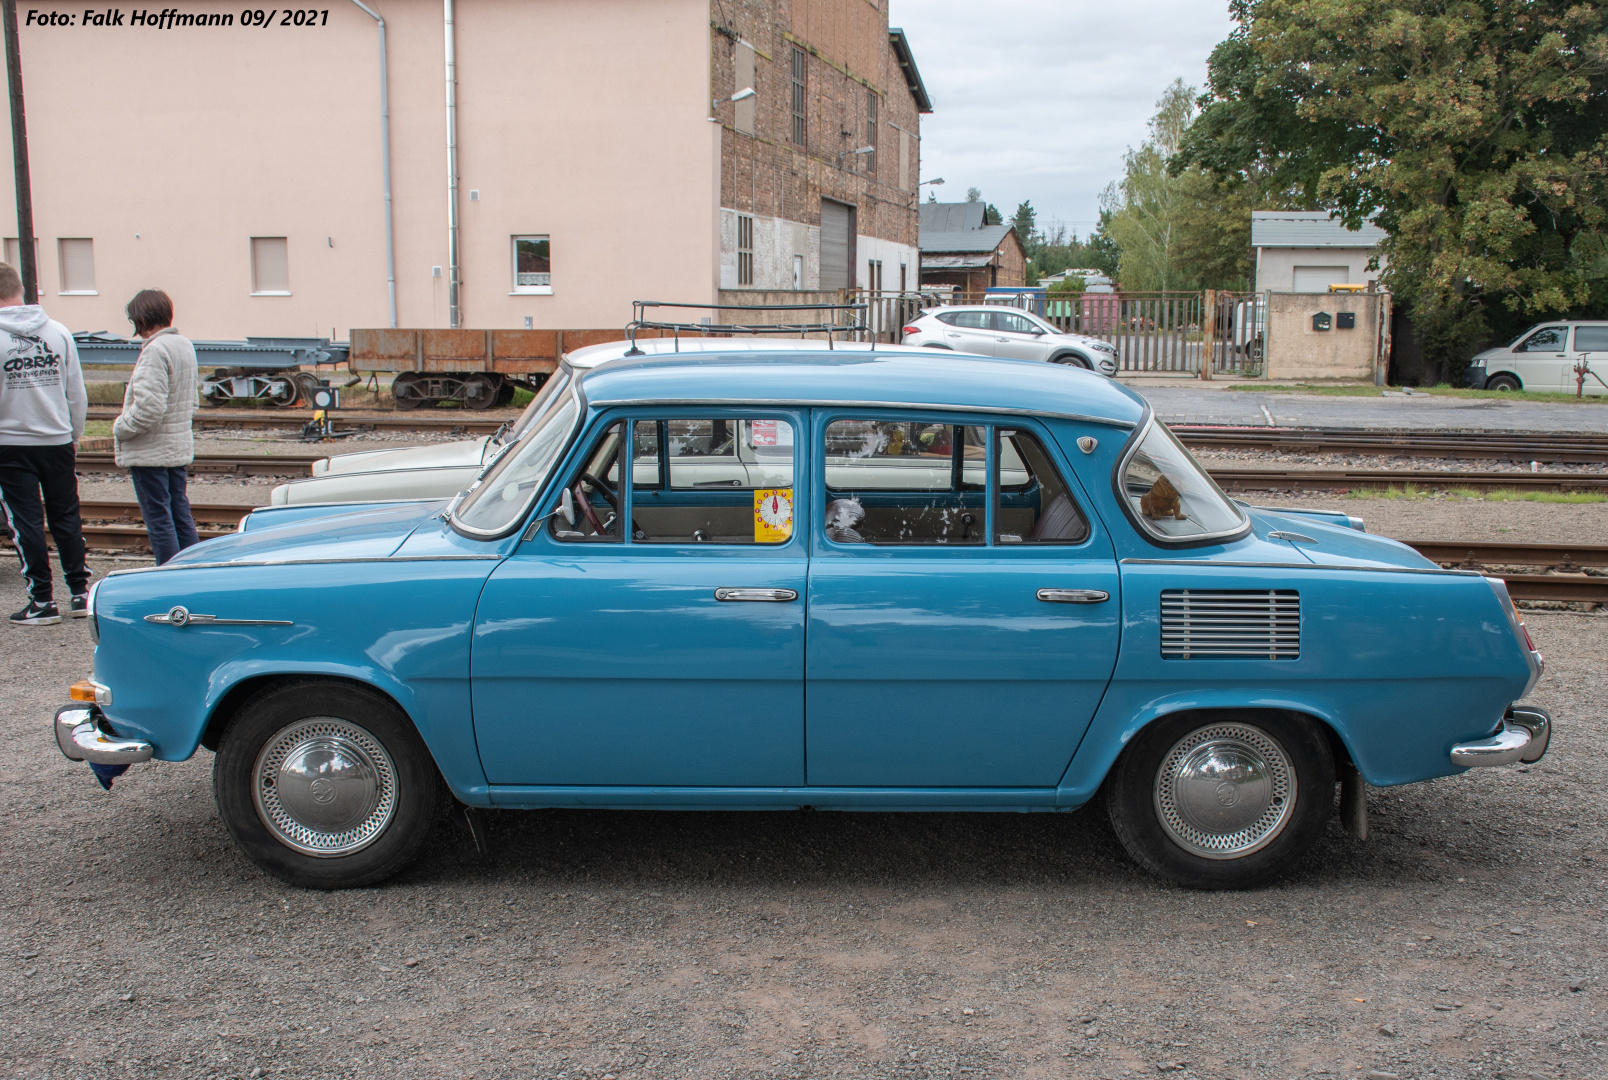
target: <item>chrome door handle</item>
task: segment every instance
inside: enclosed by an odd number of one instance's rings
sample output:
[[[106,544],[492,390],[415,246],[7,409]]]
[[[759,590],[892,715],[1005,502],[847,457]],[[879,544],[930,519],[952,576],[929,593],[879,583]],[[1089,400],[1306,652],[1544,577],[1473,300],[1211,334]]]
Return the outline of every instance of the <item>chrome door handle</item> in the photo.
[[[1109,592],[1086,589],[1038,589],[1035,597],[1040,601],[1052,603],[1062,603],[1085,604],[1102,603],[1109,600]]]
[[[714,594],[717,601],[730,602],[784,602],[796,600],[799,594],[794,590],[781,588],[729,588],[724,587],[716,589]]]

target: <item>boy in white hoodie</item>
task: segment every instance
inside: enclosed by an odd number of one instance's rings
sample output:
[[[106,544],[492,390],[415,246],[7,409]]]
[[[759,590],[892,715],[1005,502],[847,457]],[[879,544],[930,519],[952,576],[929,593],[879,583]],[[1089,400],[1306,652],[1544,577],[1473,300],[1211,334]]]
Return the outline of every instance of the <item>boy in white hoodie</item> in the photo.
[[[59,323],[49,319],[40,306],[25,304],[20,276],[14,267],[0,262],[0,501],[30,587],[30,604],[9,618],[13,625],[37,625],[60,622],[61,614],[53,599],[53,584],[45,538],[46,517],[71,595],[69,612],[74,618],[86,615],[89,580],[75,469],[75,446],[83,436],[87,401],[78,355],[71,334]]]

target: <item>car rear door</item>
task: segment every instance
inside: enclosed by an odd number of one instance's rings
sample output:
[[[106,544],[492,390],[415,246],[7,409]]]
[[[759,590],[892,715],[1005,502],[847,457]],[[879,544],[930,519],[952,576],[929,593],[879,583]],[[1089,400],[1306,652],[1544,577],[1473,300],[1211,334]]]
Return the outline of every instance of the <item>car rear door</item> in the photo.
[[[940,318],[944,325],[944,343],[954,350],[980,355],[993,355],[994,341],[992,312],[985,310],[963,310],[943,314]]]
[[[817,506],[809,581],[806,665],[806,751],[810,786],[894,788],[1050,788],[1058,783],[1102,696],[1115,663],[1120,627],[1117,569],[1111,541],[1087,505],[1048,434],[1035,423],[908,411],[817,411],[812,439]]]

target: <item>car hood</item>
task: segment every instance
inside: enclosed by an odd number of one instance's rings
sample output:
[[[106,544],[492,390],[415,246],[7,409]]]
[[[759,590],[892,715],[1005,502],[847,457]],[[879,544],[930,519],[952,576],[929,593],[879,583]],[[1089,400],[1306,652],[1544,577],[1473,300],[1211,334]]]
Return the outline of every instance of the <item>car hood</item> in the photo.
[[[479,439],[440,443],[396,449],[363,451],[329,457],[327,466],[322,469],[315,469],[315,475],[321,475],[481,465],[490,436]]]
[[[1312,563],[1331,566],[1369,566],[1432,569],[1438,566],[1406,544],[1388,538],[1368,534],[1335,522],[1342,516],[1246,508],[1257,536],[1267,537],[1274,531],[1292,535],[1270,538],[1284,541]]]
[[[253,511],[244,531],[206,541],[182,552],[166,565],[192,564],[333,561],[389,558],[418,527],[438,516],[447,505],[446,499],[382,504],[269,508]]]

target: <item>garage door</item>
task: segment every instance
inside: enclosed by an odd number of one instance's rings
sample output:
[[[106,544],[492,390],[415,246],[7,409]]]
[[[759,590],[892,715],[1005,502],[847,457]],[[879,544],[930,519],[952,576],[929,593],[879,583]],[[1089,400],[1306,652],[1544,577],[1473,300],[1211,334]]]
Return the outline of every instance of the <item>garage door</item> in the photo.
[[[1348,284],[1350,271],[1348,266],[1295,266],[1294,271],[1294,284],[1293,291],[1297,293],[1327,293],[1331,284]]]
[[[852,242],[854,223],[853,208],[844,203],[823,199],[821,205],[821,255],[820,288],[824,290],[841,290],[851,286],[850,272],[853,256]]]

